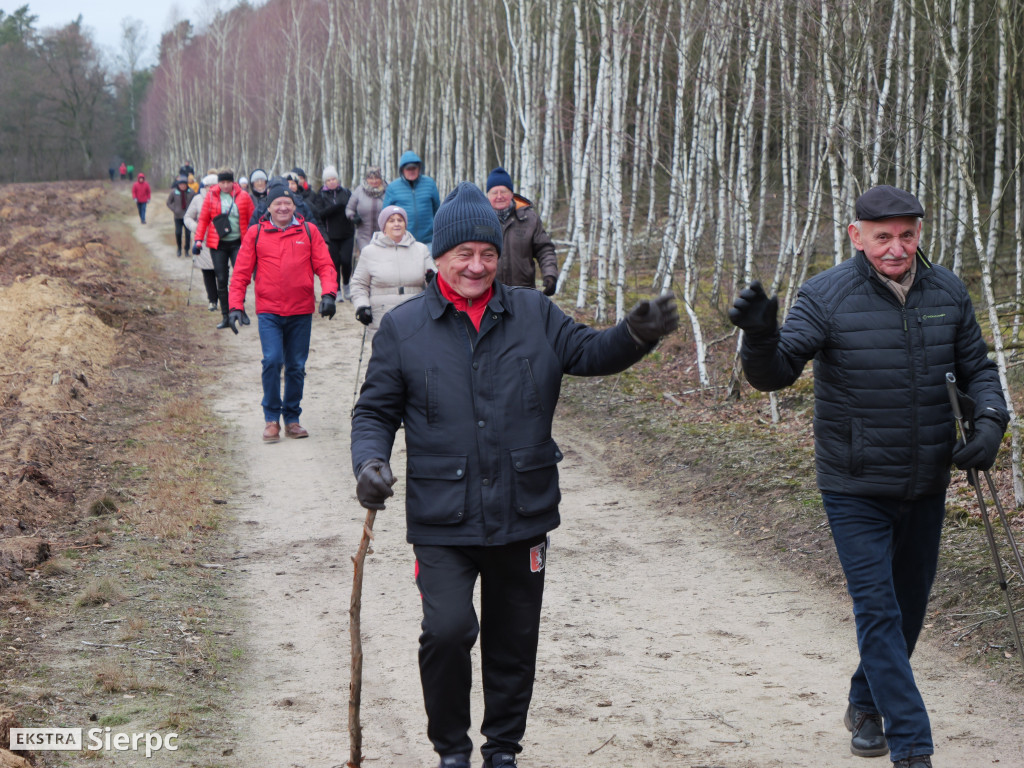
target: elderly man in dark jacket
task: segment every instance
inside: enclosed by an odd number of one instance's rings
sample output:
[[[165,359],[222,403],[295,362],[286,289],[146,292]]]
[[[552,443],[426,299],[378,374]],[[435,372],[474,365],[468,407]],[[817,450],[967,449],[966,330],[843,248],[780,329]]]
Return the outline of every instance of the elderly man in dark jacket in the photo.
[[[352,454],[359,499],[367,508],[382,509],[395,480],[388,464],[396,431],[404,421],[407,455],[406,537],[414,546],[423,617],[419,656],[430,738],[444,768],[470,768],[470,650],[482,632],[484,766],[491,768],[514,766],[524,732],[534,677],[548,533],[559,524],[558,462],[563,457],[550,432],[563,374],[602,375],[621,371],[638,361],[666,334],[678,327],[678,313],[671,295],[638,305],[620,325],[600,331],[575,322],[537,291],[509,288],[494,280],[502,247],[501,225],[482,191],[465,181],[447,197],[435,216],[432,249],[438,274],[425,291],[390,311],[382,320],[352,424]],[[476,579],[481,578],[481,624],[472,606]]]
[[[486,195],[503,226],[503,249],[497,277],[500,282],[508,286],[536,287],[536,265],[540,266],[545,295],[553,295],[557,285],[558,269],[554,246],[531,202],[514,191],[511,176],[501,167],[496,167],[488,176],[486,184]]]
[[[741,355],[745,375],[754,387],[770,392],[794,383],[808,360],[814,359],[816,476],[854,607],[860,662],[851,682],[845,725],[852,733],[851,752],[862,757],[889,754],[900,768],[930,767],[933,744],[927,712],[913,676],[909,660],[922,626],[936,567],[951,461],[962,469],[992,467],[1009,418],[995,365],[990,359],[966,287],[950,270],[929,263],[918,250],[925,210],[915,196],[898,188],[881,185],[864,193],[856,203],[857,220],[847,229],[857,255],[805,282],[781,330],[777,326],[777,305],[756,282],[740,293],[729,316],[744,332]],[[964,446],[956,447],[952,412],[944,377],[952,371],[975,402],[975,430]]]

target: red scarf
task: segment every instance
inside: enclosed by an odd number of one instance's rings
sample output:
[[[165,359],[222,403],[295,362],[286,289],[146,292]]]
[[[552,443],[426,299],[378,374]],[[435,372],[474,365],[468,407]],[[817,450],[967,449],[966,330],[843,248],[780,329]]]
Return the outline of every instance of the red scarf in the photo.
[[[487,292],[479,298],[471,301],[456,293],[438,271],[436,278],[441,294],[453,304],[457,310],[464,312],[468,314],[475,328],[479,331],[483,315],[486,310],[488,303],[494,292],[493,284],[489,287]]]

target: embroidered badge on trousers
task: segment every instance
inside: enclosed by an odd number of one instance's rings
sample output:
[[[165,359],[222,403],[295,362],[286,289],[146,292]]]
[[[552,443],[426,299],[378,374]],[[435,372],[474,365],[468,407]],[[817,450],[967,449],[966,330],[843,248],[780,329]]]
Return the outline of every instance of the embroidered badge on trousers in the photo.
[[[545,543],[542,543],[535,546],[530,549],[530,570],[535,573],[543,570],[545,563]]]

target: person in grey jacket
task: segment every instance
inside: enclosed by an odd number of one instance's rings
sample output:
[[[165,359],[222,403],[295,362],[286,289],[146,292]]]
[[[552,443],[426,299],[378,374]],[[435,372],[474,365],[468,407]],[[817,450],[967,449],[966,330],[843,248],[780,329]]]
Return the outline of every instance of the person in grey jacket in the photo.
[[[188,188],[186,176],[177,176],[174,185],[170,191],[166,203],[167,207],[172,211],[175,228],[175,236],[177,247],[177,256],[181,258],[184,237],[184,250],[187,255],[191,245],[191,231],[185,227],[183,222],[185,214],[194,196],[193,192]]]
[[[199,254],[193,255],[193,266],[200,268],[208,300],[208,309],[215,312],[218,308],[218,292],[214,266],[209,248],[204,244]],[[195,232],[198,224],[198,219],[208,190],[217,185],[217,175],[214,173],[202,178],[203,185],[199,192],[194,195],[183,218],[183,223],[190,234]]]
[[[951,271],[928,262],[919,250],[924,208],[913,194],[891,186],[875,186],[856,201],[857,220],[847,228],[856,256],[806,281],[782,328],[777,327],[777,298],[769,299],[758,282],[741,291],[730,312],[731,321],[744,330],[740,359],[750,384],[765,392],[792,385],[808,361],[814,359],[815,416],[814,425],[818,485],[853,604],[860,662],[853,676],[844,719],[854,755],[869,757],[888,753],[899,768],[929,768],[934,748],[928,715],[909,662],[921,629],[936,569],[951,461],[962,469],[989,469],[994,462],[1009,418],[995,365],[990,359],[966,287]],[[974,402],[974,431],[963,446],[956,446],[953,414],[944,377],[951,371]]]
[[[383,199],[386,189],[379,167],[372,166],[367,169],[363,183],[354,189],[346,207],[346,214],[356,227],[356,244],[360,252],[369,244],[375,232],[379,231],[378,224],[378,217],[383,207]]]
[[[622,323],[602,331],[577,323],[537,291],[506,287],[495,279],[503,244],[500,222],[480,188],[463,181],[449,194],[435,216],[431,251],[438,273],[424,291],[389,311],[382,319],[352,422],[352,456],[359,500],[366,508],[383,509],[395,479],[389,464],[396,431],[404,424],[407,464],[406,519],[408,540],[413,546],[424,613],[418,658],[428,720],[427,734],[444,768],[469,768],[472,743],[470,736],[471,649],[480,633],[484,697],[482,754],[485,768],[516,766],[533,688],[548,533],[559,525],[558,463],[563,455],[550,434],[563,374],[590,376],[618,373],[639,360],[679,324],[678,312],[671,294],[639,304]],[[476,580],[482,580],[482,625],[472,605]]]
[[[545,296],[554,295],[558,276],[558,269],[554,245],[544,228],[539,216],[529,200],[515,193],[510,175],[500,166],[490,172],[486,184],[487,197],[502,223],[503,231],[503,249],[497,279],[505,285],[536,288],[536,263],[540,266]]]

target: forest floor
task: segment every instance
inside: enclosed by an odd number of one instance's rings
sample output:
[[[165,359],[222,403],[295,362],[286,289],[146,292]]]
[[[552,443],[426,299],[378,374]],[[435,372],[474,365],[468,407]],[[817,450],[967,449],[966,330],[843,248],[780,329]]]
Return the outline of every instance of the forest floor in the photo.
[[[102,740],[118,733],[179,734],[174,749],[35,752],[32,765],[291,766],[333,768],[348,761],[348,612],[351,566],[363,522],[348,460],[348,431],[362,331],[346,303],[332,322],[315,316],[303,409],[309,440],[263,444],[257,330],[215,331],[197,271],[189,293],[190,261],[175,257],[170,217],[158,199],[140,226],[124,187],[61,184],[0,186],[0,339],[5,353],[0,392],[0,739],[9,725],[95,728]],[[852,618],[813,479],[810,426],[812,398],[806,378],[780,398],[783,420],[771,424],[765,398],[748,391],[735,403],[694,385],[685,330],[636,368],[607,379],[567,379],[554,435],[562,448],[563,525],[552,534],[537,680],[521,763],[524,768],[562,768],[566,765],[760,768],[878,764],[851,756],[842,722],[847,681],[856,657]],[[1005,612],[970,498],[961,484],[953,488],[939,577],[914,667],[934,721],[937,766],[1024,765],[1024,683],[1001,612]],[[411,549],[404,541],[402,450],[397,445],[397,496],[378,517],[363,592],[363,763],[401,768],[432,765],[416,665],[419,613]],[[724,322],[711,358],[725,378],[734,342]],[[0,750],[0,766],[19,765]],[[1017,574],[1010,592],[1023,601]]]

